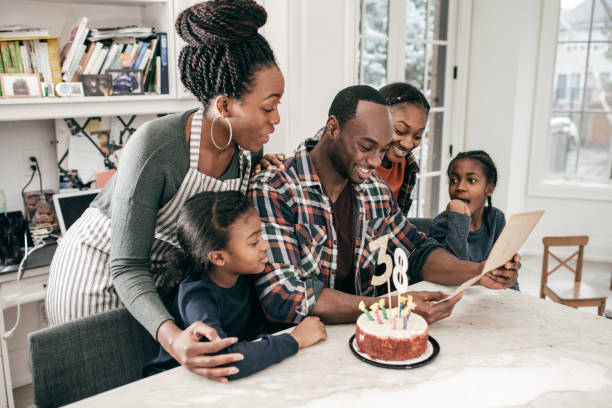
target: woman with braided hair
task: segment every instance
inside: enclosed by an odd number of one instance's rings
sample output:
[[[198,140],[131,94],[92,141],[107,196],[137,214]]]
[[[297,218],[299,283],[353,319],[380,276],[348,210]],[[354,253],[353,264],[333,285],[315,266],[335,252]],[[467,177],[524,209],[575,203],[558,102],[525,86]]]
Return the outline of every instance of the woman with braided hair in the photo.
[[[164,266],[167,256],[177,244],[176,232],[178,212],[187,199],[203,191],[246,191],[253,163],[258,163],[262,148],[279,122],[278,105],[284,91],[284,80],[269,44],[257,31],[267,20],[266,11],[253,0],[216,0],[198,4],[181,12],[176,21],[177,32],[188,44],[180,51],[179,66],[182,83],[202,103],[199,109],[158,118],[141,126],[126,145],[117,172],[86,211],[71,227],[60,242],[51,265],[46,303],[50,324],[56,324],[123,306],[139,321],[174,359],[198,374],[222,381],[237,371],[235,367],[217,367],[243,359],[241,354],[204,355],[216,353],[234,343],[236,338],[220,339],[215,330],[198,321],[183,331],[176,325],[165,305],[183,278]],[[205,336],[210,342],[199,342]]]

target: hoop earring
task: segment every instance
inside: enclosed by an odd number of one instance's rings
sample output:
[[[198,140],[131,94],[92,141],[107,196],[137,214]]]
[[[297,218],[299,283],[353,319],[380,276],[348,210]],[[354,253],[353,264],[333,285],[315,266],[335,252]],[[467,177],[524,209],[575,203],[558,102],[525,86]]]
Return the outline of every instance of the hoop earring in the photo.
[[[220,115],[216,115],[211,124],[210,134],[211,140],[214,145],[217,149],[222,150],[226,149],[230,144],[232,140],[232,128],[231,124],[227,118],[224,118]],[[215,121],[219,118],[223,118],[227,123],[229,127],[230,134],[229,135],[229,139],[226,145],[222,147],[216,144],[216,143],[213,136],[213,128]]]

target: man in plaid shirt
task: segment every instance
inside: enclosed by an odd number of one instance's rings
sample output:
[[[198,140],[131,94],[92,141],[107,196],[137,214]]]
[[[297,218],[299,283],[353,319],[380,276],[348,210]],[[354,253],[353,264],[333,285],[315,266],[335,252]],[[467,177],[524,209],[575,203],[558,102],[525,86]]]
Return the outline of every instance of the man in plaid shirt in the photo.
[[[255,285],[265,312],[270,319],[296,324],[309,314],[319,316],[326,323],[354,322],[360,313],[357,306],[362,299],[369,306],[385,288],[372,287],[371,281],[379,261],[379,251],[369,251],[368,243],[390,233],[389,248],[400,247],[410,254],[408,275],[412,284],[423,279],[443,284],[459,284],[480,273],[481,265],[459,260],[445,250],[435,241],[427,238],[406,219],[387,185],[372,171],[379,166],[391,140],[392,128],[391,118],[382,95],[372,87],[360,85],[343,89],[333,100],[323,136],[307,140],[298,147],[295,156],[285,160],[284,169],[273,169],[262,172],[254,179],[249,193],[262,219],[262,233],[270,246],[268,263],[264,272],[257,277]],[[461,296],[433,305],[429,301],[445,298],[441,292],[411,292],[417,304],[416,311],[431,323],[448,316]],[[518,260],[484,276],[479,283],[491,288],[508,288],[517,281]]]

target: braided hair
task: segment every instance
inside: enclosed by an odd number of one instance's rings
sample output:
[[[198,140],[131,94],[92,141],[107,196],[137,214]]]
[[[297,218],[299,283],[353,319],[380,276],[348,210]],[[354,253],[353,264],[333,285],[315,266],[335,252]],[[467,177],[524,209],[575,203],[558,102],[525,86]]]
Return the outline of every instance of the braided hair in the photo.
[[[245,195],[238,191],[225,191],[223,192],[203,192],[195,195],[188,200],[181,209],[177,222],[177,240],[181,248],[175,250],[168,259],[167,267],[171,270],[176,271],[178,275],[197,274],[203,273],[208,269],[209,263],[208,256],[210,252],[226,248],[230,239],[229,232],[230,226],[238,219],[254,208]]]
[[[178,63],[182,82],[187,89],[202,103],[206,111],[213,96],[222,94],[239,99],[245,92],[249,92],[256,72],[263,68],[276,65],[275,57],[267,41],[256,30],[265,24],[267,17],[265,9],[252,0],[213,0],[195,5],[181,12],[176,21],[176,31],[187,44],[180,52]]]
[[[473,151],[462,152],[456,155],[449,164],[447,171],[447,175],[450,179],[451,172],[456,161],[464,159],[471,159],[479,161],[482,165],[485,176],[488,184],[492,184],[494,188],[498,180],[498,176],[496,167],[492,159],[489,154],[482,150],[471,150]],[[487,200],[488,206],[486,206],[483,213],[484,213],[485,224],[489,235],[490,233],[489,213],[492,207],[492,203],[491,196],[487,196]]]
[[[415,87],[407,83],[397,82],[382,87],[379,91],[385,99],[387,105],[391,106],[402,103],[406,103],[420,107],[428,114],[430,110],[430,106],[425,96]]]

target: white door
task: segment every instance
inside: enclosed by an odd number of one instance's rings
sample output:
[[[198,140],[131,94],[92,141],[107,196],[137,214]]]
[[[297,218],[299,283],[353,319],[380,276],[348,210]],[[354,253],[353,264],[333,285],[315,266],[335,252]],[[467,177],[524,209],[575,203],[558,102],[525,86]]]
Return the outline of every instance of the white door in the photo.
[[[379,88],[385,84],[401,81],[408,82],[423,91],[431,106],[427,129],[421,145],[413,152],[419,163],[420,171],[417,183],[412,194],[413,202],[409,215],[413,217],[434,217],[448,200],[446,185],[441,185],[449,158],[454,154],[450,136],[450,119],[452,95],[457,75],[456,58],[458,5],[456,1],[442,0],[361,0],[357,65],[360,82]]]

